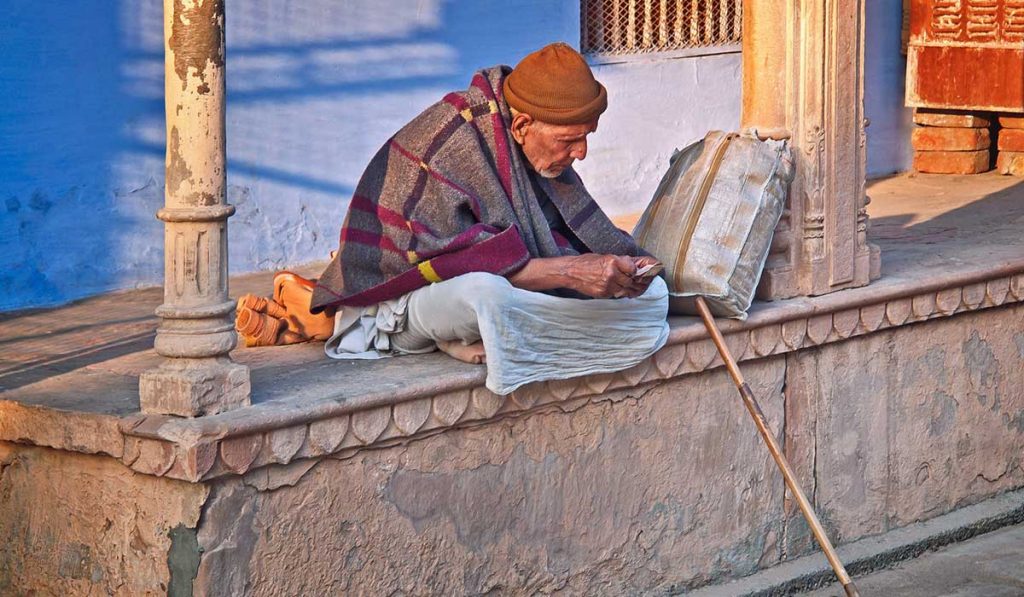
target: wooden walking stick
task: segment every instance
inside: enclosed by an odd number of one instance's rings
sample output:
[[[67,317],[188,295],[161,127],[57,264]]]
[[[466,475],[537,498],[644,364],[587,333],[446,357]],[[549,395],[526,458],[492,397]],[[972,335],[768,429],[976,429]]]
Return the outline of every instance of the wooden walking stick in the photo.
[[[745,381],[723,338],[707,305],[703,298],[698,296],[696,300],[697,309],[733,380],[747,409],[754,420],[756,426],[766,444],[769,451],[781,471],[787,486],[793,494],[803,515],[848,597],[859,597],[859,593],[835,551],[813,509],[799,486],[785,457],[782,453],[749,386]]]

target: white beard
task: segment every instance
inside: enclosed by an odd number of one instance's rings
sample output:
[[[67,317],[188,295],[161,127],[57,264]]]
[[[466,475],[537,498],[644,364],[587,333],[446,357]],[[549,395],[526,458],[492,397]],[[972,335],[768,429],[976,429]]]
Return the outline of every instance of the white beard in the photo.
[[[541,176],[547,179],[553,179],[558,177],[563,171],[545,170],[537,170],[537,173]]]

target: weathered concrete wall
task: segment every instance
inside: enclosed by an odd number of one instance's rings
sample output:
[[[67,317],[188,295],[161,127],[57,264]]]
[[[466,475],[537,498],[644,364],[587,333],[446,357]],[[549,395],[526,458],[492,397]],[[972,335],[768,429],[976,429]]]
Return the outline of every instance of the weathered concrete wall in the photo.
[[[260,471],[214,486],[197,538],[205,550],[196,583],[201,593],[262,595],[348,592],[434,594],[549,592],[562,590],[575,594],[645,594],[677,590],[740,575],[813,550],[803,518],[784,497],[782,481],[721,369],[566,409],[542,411],[476,428],[452,431],[397,447],[361,453],[352,458]],[[891,530],[1024,485],[1024,329],[1024,306],[988,310],[891,330],[778,357],[744,363],[743,367],[776,430],[784,433],[787,452],[832,536],[842,542]]]
[[[267,480],[259,475],[215,486],[198,537],[205,550],[197,583],[205,595],[248,594],[258,595],[343,594],[356,591],[368,594],[467,594],[569,591],[573,594],[632,594],[664,591],[728,575],[740,575],[779,560],[782,484],[722,370],[564,412],[552,410],[476,428],[454,431],[396,448],[362,453],[349,460],[326,460],[309,470],[295,485],[260,492]],[[781,429],[784,357],[751,363],[745,369],[775,427]]]
[[[904,526],[1024,485],[1024,305],[975,312],[924,324],[916,324],[790,354],[787,378],[787,448],[809,491],[814,493],[824,523],[842,542]],[[796,512],[787,534],[793,552],[807,546],[807,528]]]
[[[207,492],[207,487],[137,474],[113,459],[10,444],[0,441],[0,595],[81,595],[102,594],[132,596],[149,595],[187,595],[199,559],[195,530]]]

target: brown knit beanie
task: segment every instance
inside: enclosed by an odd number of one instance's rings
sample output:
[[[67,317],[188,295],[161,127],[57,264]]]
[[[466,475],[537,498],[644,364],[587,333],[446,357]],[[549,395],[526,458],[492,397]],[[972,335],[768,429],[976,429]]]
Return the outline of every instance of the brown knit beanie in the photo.
[[[540,121],[552,124],[583,124],[591,122],[607,109],[607,94],[605,88],[597,81],[582,55],[565,43],[558,42],[549,45],[524,57],[506,78],[503,85],[505,99],[511,107]]]

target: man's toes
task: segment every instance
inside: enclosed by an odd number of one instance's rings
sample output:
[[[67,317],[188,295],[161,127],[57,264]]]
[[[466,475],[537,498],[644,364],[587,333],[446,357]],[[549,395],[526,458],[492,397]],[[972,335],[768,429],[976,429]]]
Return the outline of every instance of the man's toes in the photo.
[[[456,340],[457,341],[438,341],[437,346],[441,351],[458,360],[472,364],[482,364],[486,362],[482,342],[478,342],[467,346]]]

